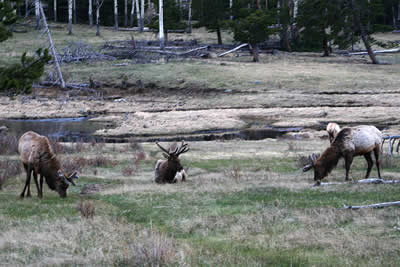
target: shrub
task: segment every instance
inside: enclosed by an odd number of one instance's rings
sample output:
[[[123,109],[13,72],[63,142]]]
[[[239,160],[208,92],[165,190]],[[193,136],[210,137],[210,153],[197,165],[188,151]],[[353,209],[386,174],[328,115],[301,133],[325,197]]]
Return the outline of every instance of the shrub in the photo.
[[[80,211],[81,217],[88,219],[92,219],[94,217],[95,213],[95,207],[93,203],[89,201],[81,201],[78,206],[78,210]]]
[[[18,153],[18,141],[16,137],[15,136],[11,136],[5,135],[4,136],[0,136],[0,154],[3,155],[7,155],[14,154]]]
[[[2,189],[2,185],[10,178],[20,175],[22,172],[22,170],[20,162],[18,161],[6,159],[0,161],[0,190]]]

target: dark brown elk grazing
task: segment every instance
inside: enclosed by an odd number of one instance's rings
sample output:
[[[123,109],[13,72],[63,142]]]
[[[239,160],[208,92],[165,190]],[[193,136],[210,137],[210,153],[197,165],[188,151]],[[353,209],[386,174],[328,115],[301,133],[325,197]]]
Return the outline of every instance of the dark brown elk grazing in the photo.
[[[337,135],[339,133],[340,129],[339,125],[335,123],[330,123],[327,125],[327,129],[326,129],[328,133],[330,143],[332,143],[334,139]]]
[[[181,164],[179,159],[179,155],[183,154],[189,150],[188,145],[183,140],[180,146],[176,145],[171,146],[169,149],[166,149],[156,142],[157,146],[164,152],[163,155],[166,159],[164,160],[158,160],[155,166],[155,183],[176,183],[177,181],[176,176],[179,171],[183,182],[186,178],[186,174]]]
[[[38,192],[38,195],[41,199],[43,195],[43,176],[45,179],[47,184],[51,190],[57,191],[62,198],[66,197],[66,191],[70,184],[75,185],[73,179],[78,178],[76,171],[69,175],[66,175],[63,171],[60,163],[53,151],[47,137],[38,134],[30,130],[21,136],[18,143],[18,151],[25,170],[27,175],[26,178],[25,186],[20,196],[23,199],[27,188],[27,197],[31,197],[30,188],[30,182],[32,172],[33,176]],[[40,173],[40,186],[37,177]]]
[[[369,177],[373,165],[372,152],[374,152],[379,179],[381,178],[380,169],[380,163],[379,159],[382,141],[382,134],[375,126],[363,126],[359,126],[350,128],[343,128],[338,134],[331,145],[323,152],[321,156],[316,156],[314,153],[310,158],[312,163],[303,168],[304,172],[314,168],[314,180],[316,181],[316,185],[320,185],[320,181],[330,173],[336,166],[340,158],[343,157],[345,161],[346,175],[346,181],[349,181],[349,172],[354,156],[364,156],[368,164],[367,172],[365,178]]]

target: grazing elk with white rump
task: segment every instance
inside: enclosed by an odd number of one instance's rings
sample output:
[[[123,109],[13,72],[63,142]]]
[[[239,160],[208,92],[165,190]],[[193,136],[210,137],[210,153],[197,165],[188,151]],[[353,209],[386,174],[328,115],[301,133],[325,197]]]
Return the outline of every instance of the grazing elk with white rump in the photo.
[[[155,166],[155,183],[177,183],[176,175],[180,174],[182,181],[185,181],[187,176],[181,164],[178,156],[189,151],[188,144],[183,141],[180,146],[175,143],[168,148],[170,149],[166,149],[156,142],[157,146],[164,152],[163,155],[166,159],[164,160],[158,160]]]
[[[340,131],[341,130],[338,124],[336,123],[329,123],[326,130],[328,133],[330,143],[332,143],[334,139]]]
[[[61,198],[67,197],[66,191],[70,184],[75,185],[73,179],[78,178],[76,171],[69,175],[66,175],[63,171],[60,163],[53,151],[47,137],[38,134],[30,130],[21,136],[18,143],[18,151],[27,175],[25,185],[20,197],[24,198],[26,188],[27,190],[27,197],[31,197],[30,188],[30,182],[32,172],[33,176],[38,192],[38,197],[42,199],[43,193],[43,176],[45,179],[47,184],[51,190],[57,191]],[[37,177],[40,173],[40,186]]]
[[[345,161],[346,175],[346,181],[349,181],[349,172],[354,156],[364,156],[368,164],[367,172],[365,178],[369,177],[373,165],[372,152],[374,152],[379,179],[381,178],[379,157],[381,152],[382,136],[381,132],[375,126],[369,126],[363,125],[361,126],[347,128],[343,128],[338,134],[331,145],[323,152],[321,156],[316,156],[316,154],[311,155],[310,158],[312,163],[307,165],[303,169],[304,172],[314,168],[314,180],[316,181],[316,185],[320,185],[321,180],[328,175],[337,164],[340,158],[343,157]]]

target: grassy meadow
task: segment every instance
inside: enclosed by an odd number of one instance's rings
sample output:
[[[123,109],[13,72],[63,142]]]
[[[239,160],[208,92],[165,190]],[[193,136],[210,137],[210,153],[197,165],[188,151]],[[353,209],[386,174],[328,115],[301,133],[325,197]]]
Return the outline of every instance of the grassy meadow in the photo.
[[[76,187],[70,186],[67,198],[62,199],[45,185],[43,200],[37,197],[35,184],[31,181],[32,197],[21,200],[19,195],[23,188],[25,177],[23,173],[6,180],[0,193],[0,257],[2,265],[85,265],[190,266],[377,266],[395,266],[400,256],[398,244],[400,236],[400,210],[394,206],[382,209],[340,210],[345,205],[359,205],[399,200],[400,192],[397,185],[362,185],[350,183],[318,187],[313,187],[312,173],[301,173],[300,157],[326,146],[328,141],[294,141],[267,139],[262,141],[190,142],[190,151],[181,157],[189,175],[187,182],[180,182],[176,184],[158,185],[153,182],[153,169],[155,161],[162,157],[158,148],[152,143],[135,144],[63,144],[58,156],[62,159],[66,168],[79,168],[80,176]],[[399,179],[400,158],[383,158],[383,176],[388,179]],[[351,171],[351,177],[356,181],[365,175],[365,159],[356,158]],[[344,165],[340,162],[338,168],[329,176],[328,181],[344,182]],[[2,159],[18,160],[14,155],[4,155]],[[88,205],[93,211],[82,208],[82,204]],[[91,185],[98,189],[88,191]],[[371,176],[376,177],[375,167]]]

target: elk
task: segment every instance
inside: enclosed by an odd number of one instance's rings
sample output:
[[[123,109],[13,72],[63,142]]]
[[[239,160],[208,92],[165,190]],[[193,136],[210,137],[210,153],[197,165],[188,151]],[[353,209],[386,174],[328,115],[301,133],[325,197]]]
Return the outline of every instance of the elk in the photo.
[[[311,155],[310,158],[311,163],[303,167],[303,173],[313,168],[314,170],[314,180],[316,181],[316,185],[320,185],[321,180],[329,174],[336,166],[340,158],[343,157],[345,162],[346,176],[346,181],[349,181],[349,172],[354,156],[364,156],[368,164],[367,171],[365,178],[369,177],[373,165],[372,152],[374,152],[379,179],[381,177],[379,156],[381,151],[382,135],[380,131],[375,126],[369,126],[363,125],[349,128],[343,128],[337,135],[332,143],[320,156],[315,154]]]
[[[334,139],[337,135],[341,129],[340,128],[338,124],[334,123],[329,123],[327,126],[326,130],[328,133],[330,143],[332,143]]]
[[[43,177],[44,177],[49,188],[58,192],[59,196],[63,198],[67,196],[66,192],[70,184],[75,185],[73,180],[78,178],[76,171],[69,175],[66,175],[62,169],[59,161],[54,153],[47,137],[38,134],[32,131],[28,131],[20,137],[18,144],[18,151],[26,173],[26,179],[25,186],[20,196],[23,199],[27,188],[27,197],[31,197],[30,188],[30,182],[32,172],[33,174],[33,178],[37,188],[39,198],[43,198]],[[40,186],[37,177],[40,173]]]
[[[178,156],[189,151],[188,144],[183,141],[180,146],[175,143],[167,149],[163,147],[157,142],[156,143],[159,148],[164,152],[163,155],[166,159],[164,160],[158,160],[155,166],[155,172],[154,170],[155,178],[155,183],[177,183],[177,177],[176,179],[177,174],[181,176],[182,181],[185,181],[187,176],[181,164]]]

